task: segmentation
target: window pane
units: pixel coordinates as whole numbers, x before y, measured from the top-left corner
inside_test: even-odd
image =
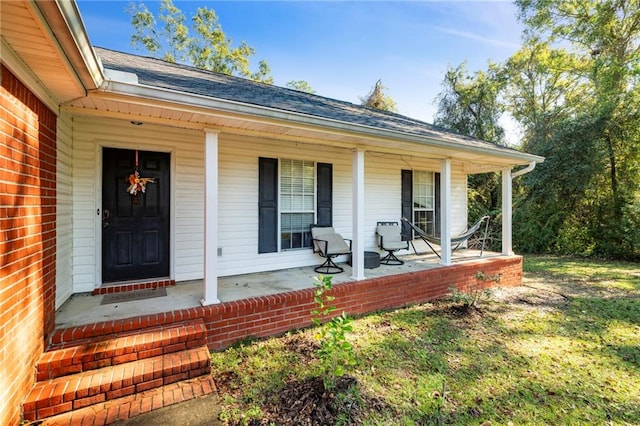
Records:
[[[434,215],[432,211],[416,211],[414,214],[414,223],[422,230],[429,235],[434,235],[434,223],[433,221]]]
[[[281,195],[281,207],[282,211],[287,211],[291,210],[291,197],[286,195]]]
[[[281,215],[281,246],[282,250],[296,249],[301,248],[307,248],[311,247],[311,239],[310,226],[314,220],[314,213],[285,213]]]
[[[315,163],[310,161],[287,159],[282,159],[280,168],[281,228],[281,249],[285,250],[311,247],[310,236],[310,226],[315,220]]]
[[[295,195],[292,199],[290,211],[298,211],[302,210],[302,201],[300,197],[295,197]]]
[[[315,190],[315,163],[301,160],[281,159],[280,178],[281,212],[309,212],[314,210]]]
[[[413,188],[413,198],[414,220],[417,226],[430,235],[434,235],[434,186],[433,173],[424,171],[414,171],[413,174],[414,183]]]
[[[306,211],[313,211],[314,209],[314,200],[315,198],[313,194],[308,194],[310,195],[305,195],[303,199],[303,204],[302,209]]]

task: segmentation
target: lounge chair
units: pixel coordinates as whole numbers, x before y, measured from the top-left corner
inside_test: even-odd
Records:
[[[484,233],[482,240],[482,244],[480,252],[480,256],[482,256],[488,231],[490,216],[486,215],[481,218],[464,232],[455,236],[451,236],[452,252],[453,252],[457,249],[480,229],[483,222],[485,222]],[[441,246],[441,239],[427,234],[420,228],[404,217],[401,218],[403,223],[410,227],[418,237],[420,237],[437,256],[440,257],[440,255],[431,244]]]
[[[332,259],[338,256],[350,254],[352,242],[350,239],[344,239],[340,234],[336,233],[333,227],[327,226],[312,225],[311,230],[314,252],[327,259],[324,263],[313,269],[317,272],[325,274],[333,274],[342,272],[345,270],[336,264]]]
[[[391,265],[401,265],[405,263],[402,260],[398,259],[394,252],[403,249],[408,249],[409,245],[408,241],[402,241],[402,235],[401,228],[397,222],[377,222],[376,233],[378,237],[378,247],[387,252],[386,256],[380,259],[380,264]]]

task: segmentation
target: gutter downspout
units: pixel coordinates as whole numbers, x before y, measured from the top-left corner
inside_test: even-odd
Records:
[[[533,171],[536,165],[536,161],[531,161],[527,167],[525,168],[512,173],[511,178],[512,176],[512,179],[530,172]]]

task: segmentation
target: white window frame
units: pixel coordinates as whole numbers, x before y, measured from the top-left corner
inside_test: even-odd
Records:
[[[412,192],[413,196],[412,205],[412,219],[415,224],[428,234],[433,235],[436,233],[435,226],[435,173],[430,171],[420,170],[413,170],[413,185]],[[419,218],[417,214],[422,214],[424,220]],[[417,207],[421,202],[424,207]],[[418,197],[425,199],[423,203]],[[422,188],[422,192],[417,190]],[[431,215],[429,221],[429,212]]]
[[[278,185],[279,214],[278,215],[278,245],[279,251],[284,251],[305,250],[312,247],[309,232],[309,242],[305,245],[303,241],[299,247],[283,247],[283,232],[283,214],[311,214],[313,217],[310,224],[315,223],[316,219],[317,181],[317,171],[316,162],[312,161],[288,158],[280,158],[279,162]],[[283,172],[285,162],[297,163],[301,163],[302,169],[302,192],[296,194],[293,190],[287,193],[283,192],[283,183],[285,179]],[[304,168],[311,166],[313,170],[312,173],[311,192],[306,190],[308,186],[304,181],[305,177]],[[304,197],[310,196],[312,200],[311,209],[304,208]],[[302,207],[296,209],[292,206],[295,202],[294,197],[296,196],[301,197],[301,201]],[[285,203],[283,197],[291,194],[291,203]],[[293,239],[289,238],[290,245]],[[290,207],[285,209],[285,204]],[[290,173],[288,177],[294,177]]]

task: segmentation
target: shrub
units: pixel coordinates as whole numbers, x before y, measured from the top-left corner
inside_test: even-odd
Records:
[[[475,274],[476,282],[468,284],[465,288],[460,289],[454,286],[449,288],[451,294],[449,298],[453,303],[461,305],[463,309],[477,308],[479,302],[483,299],[488,299],[492,294],[490,289],[485,289],[484,283],[490,281],[499,284],[501,280],[501,274],[494,275],[490,276],[481,271],[480,271]]]
[[[314,337],[320,343],[320,348],[317,352],[319,358],[325,391],[336,388],[337,378],[344,374],[344,367],[355,364],[355,359],[352,345],[347,341],[345,333],[352,331],[352,319],[344,312],[338,316],[330,318],[331,313],[337,308],[328,304],[336,298],[327,293],[332,287],[332,276],[322,276],[314,278],[314,286],[316,287],[314,301],[318,307],[311,311],[313,323],[318,326],[318,330]]]

